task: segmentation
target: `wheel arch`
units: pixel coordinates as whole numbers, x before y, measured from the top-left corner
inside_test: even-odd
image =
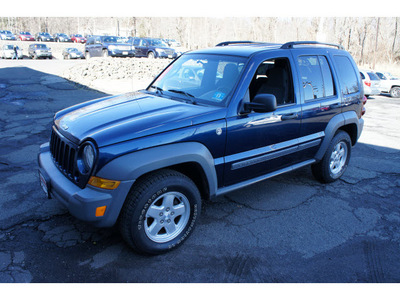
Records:
[[[97,172],[96,176],[104,178],[112,178],[116,180],[136,180],[150,173],[165,169],[173,169],[187,176],[195,183],[199,190],[202,197],[207,199],[215,195],[217,190],[217,177],[214,165],[214,160],[208,149],[202,144],[195,142],[186,142],[160,146],[131,153],[117,158],[107,164]]]
[[[355,111],[349,111],[344,113],[339,114],[333,117],[328,124],[325,130],[325,137],[315,157],[316,160],[318,161],[322,159],[325,153],[328,148],[330,142],[339,130],[345,131],[350,137],[353,146],[356,144],[359,137],[363,128],[363,119],[359,119]]]

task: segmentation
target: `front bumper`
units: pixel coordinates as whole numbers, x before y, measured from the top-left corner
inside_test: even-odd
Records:
[[[46,53],[38,52],[36,53],[37,57],[41,58],[39,57],[52,57],[52,53]]]
[[[11,52],[6,52],[4,53],[4,57],[10,59],[14,57],[14,53],[13,51]],[[18,58],[21,58],[19,59],[23,58],[23,54],[20,52],[18,52]]]
[[[84,221],[89,222],[98,227],[111,227],[116,223],[120,211],[134,180],[128,181],[122,181],[116,190],[107,190],[94,187],[87,185],[83,190],[77,186],[61,173],[54,163],[49,148],[49,142],[40,146],[40,151],[38,156],[39,172],[43,184],[47,190],[49,198],[54,198],[61,202],[69,211],[75,217]],[[96,208],[104,206],[107,206],[104,216],[96,217]]]
[[[178,56],[177,55],[176,53],[172,54],[169,54],[165,52],[156,52],[156,57],[159,58],[167,58],[174,59]]]
[[[133,50],[124,50],[115,49],[111,50],[108,50],[108,52],[110,56],[121,57],[134,57],[135,55],[135,51]]]

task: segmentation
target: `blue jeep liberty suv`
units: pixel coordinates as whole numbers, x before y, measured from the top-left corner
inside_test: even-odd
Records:
[[[54,117],[50,141],[41,146],[38,158],[40,182],[48,197],[60,200],[75,217],[101,227],[110,227],[117,223],[125,241],[138,252],[152,254],[164,253],[181,244],[191,233],[200,215],[202,201],[310,164],[314,175],[321,182],[329,183],[341,177],[348,165],[352,149],[363,130],[364,98],[362,83],[357,67],[350,54],[339,45],[305,41],[277,44],[243,41],[223,42],[212,48],[188,52],[176,59],[157,76],[145,90],[88,101],[60,111]]]

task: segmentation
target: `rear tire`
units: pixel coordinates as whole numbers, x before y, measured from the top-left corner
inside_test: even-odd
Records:
[[[323,183],[328,183],[333,182],[340,178],[346,170],[350,159],[351,153],[351,140],[349,136],[346,132],[339,130],[334,137],[329,145],[327,150],[322,160],[319,162],[311,166],[314,177],[319,181]]]
[[[146,175],[138,181],[128,195],[124,204],[119,221],[120,232],[126,243],[138,252],[155,255],[165,253],[182,244],[183,241],[187,239],[194,227],[201,210],[201,199],[199,191],[193,181],[186,176],[173,170],[166,169]]]

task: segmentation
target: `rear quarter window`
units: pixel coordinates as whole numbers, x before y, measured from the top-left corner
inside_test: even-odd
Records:
[[[335,55],[334,58],[341,86],[341,90],[343,94],[348,94],[355,93],[359,91],[358,78],[356,74],[357,74],[354,68],[352,63],[348,57],[340,55]]]

